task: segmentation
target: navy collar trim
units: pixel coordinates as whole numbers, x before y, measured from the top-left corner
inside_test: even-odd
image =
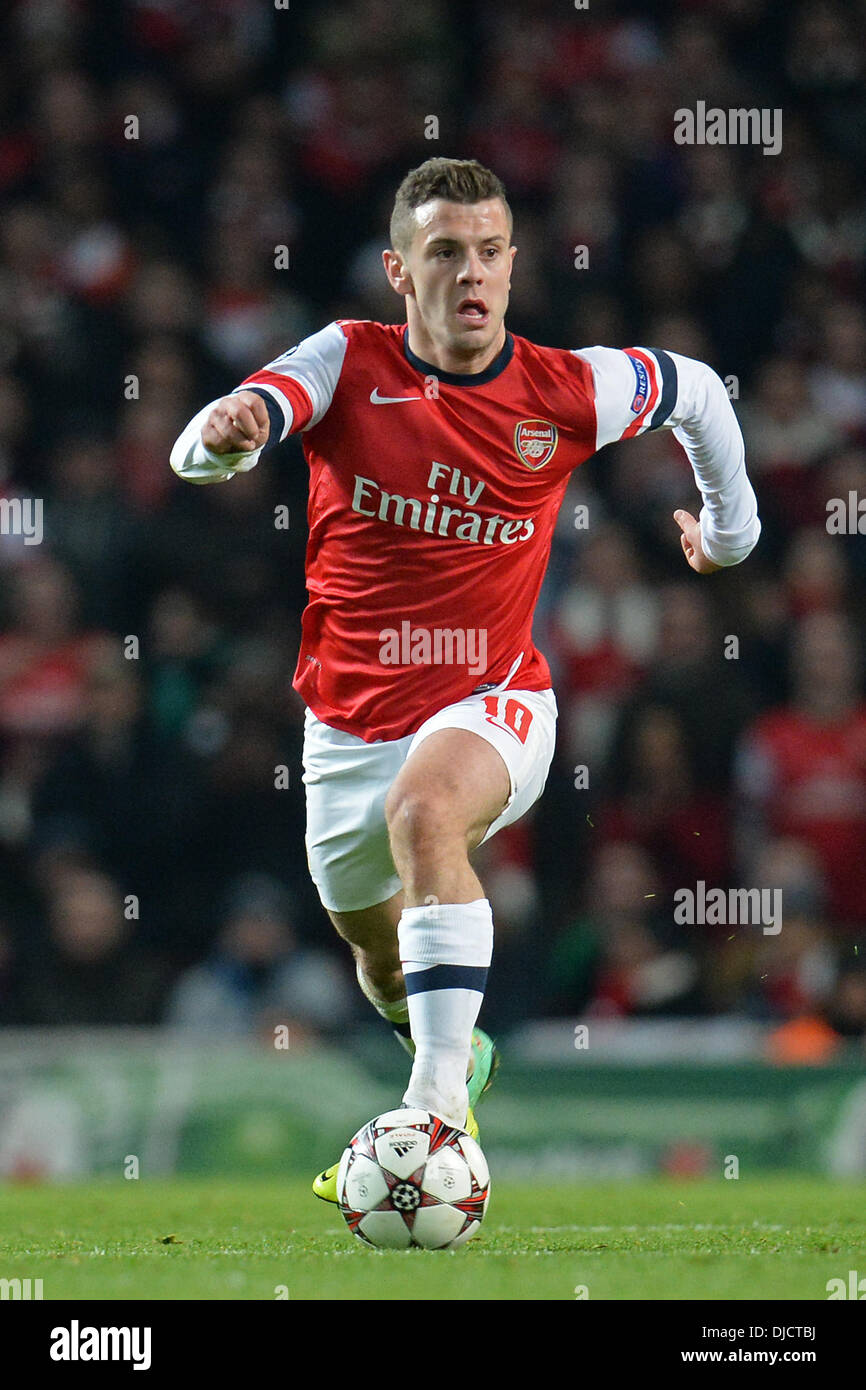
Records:
[[[479,373],[458,373],[448,372],[421,359],[410,349],[407,324],[403,335],[404,353],[411,366],[426,376],[436,376],[442,383],[461,386],[477,386],[487,383],[499,376],[510,363],[514,351],[514,336],[507,330],[505,342],[501,351],[485,370]]]

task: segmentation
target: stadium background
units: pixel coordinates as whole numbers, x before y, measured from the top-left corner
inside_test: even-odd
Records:
[[[562,722],[554,771],[536,814],[486,846],[478,866],[494,906],[498,938],[482,1021],[515,1040],[515,1055],[574,1053],[573,1026],[631,1023],[634,1052],[663,1034],[699,1057],[722,1027],[728,1052],[787,1072],[802,1063],[862,1066],[866,1008],[866,733],[861,642],[866,536],[828,533],[827,500],[866,494],[866,207],[866,5],[759,0],[593,1],[584,13],[559,3],[304,3],[49,0],[8,5],[0,51],[0,497],[44,499],[44,542],[0,535],[0,1021],[8,1028],[169,1024],[217,1050],[233,1037],[263,1053],[286,1022],[293,1056],[313,1068],[347,1032],[375,1050],[392,1045],[355,989],[346,952],[331,931],[306,875],[300,757],[302,706],[290,688],[304,594],[306,466],[292,439],[231,488],[189,488],[171,474],[167,453],[189,416],[290,344],[336,317],[401,318],[379,263],[394,191],[404,172],[434,154],[481,158],[506,182],[518,249],[508,327],[550,346],[652,344],[705,359],[731,384],[765,531],[743,569],[702,580],[686,569],[671,511],[698,507],[687,459],[667,432],[608,449],[579,471],[563,508],[536,636],[553,669]],[[697,103],[783,109],[783,151],[676,145],[673,112]],[[784,929],[675,925],[672,894],[696,884],[783,889]],[[276,506],[289,507],[289,529],[274,528]]]

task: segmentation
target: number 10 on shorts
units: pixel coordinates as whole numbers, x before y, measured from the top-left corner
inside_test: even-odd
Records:
[[[517,700],[511,697],[485,696],[484,701],[487,721],[500,727],[507,728],[521,743],[525,744],[533,717],[532,712]]]

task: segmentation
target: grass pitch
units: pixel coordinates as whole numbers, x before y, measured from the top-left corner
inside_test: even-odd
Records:
[[[313,1199],[305,1182],[182,1180],[118,1181],[77,1185],[0,1187],[0,1278],[43,1279],[43,1299],[146,1300],[273,1300],[284,1287],[292,1300],[574,1300],[576,1287],[585,1286],[590,1300],[827,1299],[827,1280],[848,1277],[849,1268],[866,1272],[866,1185],[764,1176],[753,1180],[674,1181],[658,1179],[626,1183],[541,1186],[496,1181],[482,1234],[457,1252],[374,1252],[352,1237],[336,1209]]]

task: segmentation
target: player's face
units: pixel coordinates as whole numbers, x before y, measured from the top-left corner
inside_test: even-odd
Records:
[[[499,198],[468,205],[434,199],[416,210],[416,230],[411,246],[402,263],[403,276],[391,277],[396,288],[410,297],[408,313],[412,346],[423,357],[433,344],[439,353],[476,366],[480,358],[492,359],[504,341],[504,316],[507,308],[512,261],[517,249],[511,245],[505,207]]]

